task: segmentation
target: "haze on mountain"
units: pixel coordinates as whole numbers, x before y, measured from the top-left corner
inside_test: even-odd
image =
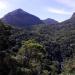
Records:
[[[4,23],[15,26],[16,27],[23,27],[33,25],[43,24],[42,20],[41,20],[37,17],[29,13],[28,13],[21,9],[17,9],[13,11],[8,13],[9,14],[7,14],[1,19]]]
[[[24,11],[25,10],[23,10],[19,8],[20,9],[13,10],[15,11],[10,12],[4,16],[1,20],[5,23],[16,27],[22,27],[20,28],[27,27],[33,25],[44,24],[51,25],[49,24],[54,24],[58,23],[58,22],[54,20],[49,18],[44,20],[42,20],[36,16]]]

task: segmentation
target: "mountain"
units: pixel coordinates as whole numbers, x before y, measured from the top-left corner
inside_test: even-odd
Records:
[[[63,24],[69,24],[74,25],[75,23],[75,13],[72,13],[74,14],[70,17],[71,18],[60,23]]]
[[[70,19],[67,20],[60,23],[59,26],[60,26],[59,30],[57,34],[57,41],[62,42],[68,42],[68,44],[71,43],[69,44],[75,45],[75,14],[74,12]]]
[[[44,22],[44,23],[48,25],[49,24],[57,24],[58,22],[57,21],[53,19],[48,18],[42,21]]]
[[[29,13],[28,13],[21,9],[17,9],[15,10],[11,12],[10,12],[3,17],[2,20],[4,23],[18,27],[23,27],[32,25],[41,24],[43,23],[39,18]]]

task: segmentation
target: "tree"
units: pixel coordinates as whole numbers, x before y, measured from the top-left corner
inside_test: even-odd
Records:
[[[28,68],[32,70],[32,74],[37,75],[39,75],[41,71],[41,63],[43,56],[44,58],[44,53],[45,51],[43,46],[35,41],[36,40],[32,39],[27,41],[22,41],[22,46],[19,50],[18,55],[17,53],[18,62],[24,66],[26,68]]]

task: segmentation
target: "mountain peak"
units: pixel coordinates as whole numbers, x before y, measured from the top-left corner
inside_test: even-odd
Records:
[[[14,10],[20,12],[25,11],[23,9],[19,8],[19,9]]]
[[[19,8],[15,10],[22,11],[24,10],[20,8]]]
[[[24,11],[25,10],[23,10],[19,8],[20,9],[17,9],[13,11],[10,12],[3,17],[2,20],[4,23],[18,27],[24,27],[34,25],[42,24],[44,23],[40,20],[41,19],[36,16]]]
[[[42,21],[46,24],[55,24],[59,23],[55,20],[50,18],[48,18]]]
[[[48,20],[52,20],[49,18],[45,19]]]
[[[28,13],[24,11],[24,10],[20,8],[13,11],[15,13]]]

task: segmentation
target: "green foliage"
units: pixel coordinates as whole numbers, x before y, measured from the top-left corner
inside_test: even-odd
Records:
[[[69,59],[67,62],[67,59],[64,63],[63,71],[62,71],[61,75],[69,75],[67,74],[74,75],[75,73],[75,58],[71,58],[73,59]]]
[[[33,49],[35,51],[36,49],[36,52],[43,49],[43,46],[39,44],[34,40],[30,40],[26,41],[22,41],[22,46],[19,51],[18,53],[23,55],[27,49],[27,51],[30,50],[32,52]]]
[[[75,74],[75,42],[75,26],[65,25],[67,26],[61,26],[57,28],[57,27],[52,25],[50,26],[44,25],[40,25],[36,26],[36,25],[31,28],[30,31],[26,29],[25,30],[13,28],[9,27],[11,26],[4,25],[1,21],[0,23],[0,75],[70,75]]]

